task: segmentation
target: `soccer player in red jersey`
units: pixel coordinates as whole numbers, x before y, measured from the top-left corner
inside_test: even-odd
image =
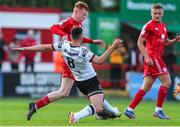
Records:
[[[168,116],[163,113],[162,108],[163,103],[167,94],[168,88],[170,87],[171,83],[170,75],[164,62],[162,58],[162,55],[164,47],[170,45],[174,44],[176,42],[180,41],[180,36],[176,36],[174,39],[170,40],[168,38],[167,31],[166,27],[164,23],[162,23],[162,18],[164,13],[164,9],[162,5],[158,3],[151,5],[151,12],[152,20],[151,20],[145,24],[140,34],[138,41],[138,47],[140,51],[144,56],[145,59],[144,64],[144,78],[142,87],[139,89],[131,102],[129,106],[124,112],[124,113],[127,117],[131,119],[135,118],[134,110],[137,105],[141,102],[146,93],[150,90],[152,85],[156,78],[159,78],[162,84],[159,89],[158,93],[157,102],[154,114],[154,116],[159,118],[162,119],[170,119]],[[145,42],[146,46],[144,44]]]
[[[71,89],[73,85],[74,81],[74,77],[72,73],[65,62],[63,58],[61,58],[62,60],[62,65],[61,65],[63,70],[62,73],[62,78],[61,82],[60,89],[56,91],[54,91],[48,94],[44,97],[34,103],[33,102],[29,103],[29,110],[27,114],[27,119],[30,120],[32,116],[36,111],[36,110],[41,108],[47,105],[52,102],[65,97],[68,97]],[[62,21],[58,24],[54,24],[50,29],[51,32],[58,35],[62,37],[63,40],[66,39],[69,41],[71,41],[71,35],[70,37],[71,31],[74,27],[82,27],[82,23],[85,19],[87,17],[88,11],[89,9],[87,4],[83,2],[79,1],[75,4],[75,6],[73,10],[72,16],[67,19]],[[101,40],[94,40],[84,37],[83,38],[83,42],[88,43],[99,44],[103,46],[104,44],[105,43]],[[103,106],[107,107],[108,109],[112,111],[112,113],[117,112],[117,108],[110,105],[107,100],[104,99],[103,104]]]

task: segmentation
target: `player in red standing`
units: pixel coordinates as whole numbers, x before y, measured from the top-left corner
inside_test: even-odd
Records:
[[[44,97],[34,103],[33,102],[29,103],[29,110],[27,114],[27,119],[30,120],[32,115],[36,112],[36,110],[41,108],[56,100],[66,97],[68,97],[71,89],[73,85],[74,81],[74,77],[72,73],[65,62],[63,58],[60,59],[62,59],[61,64],[63,70],[62,71],[62,79],[60,87],[60,89],[56,91],[54,91],[48,94]],[[71,41],[71,37],[70,36],[72,28],[77,27],[82,27],[82,23],[86,18],[88,14],[89,9],[87,4],[83,2],[78,1],[75,5],[75,6],[73,10],[72,16],[67,19],[62,21],[58,24],[54,24],[50,29],[51,32],[60,36],[64,39]],[[104,98],[103,104],[106,108],[106,109],[108,108],[111,112],[119,117],[120,114],[117,108],[116,107],[112,107]],[[83,38],[83,42],[86,43],[99,44],[103,46],[104,44],[105,43],[101,40],[94,40],[84,37]]]
[[[170,75],[164,62],[162,58],[162,54],[163,52],[164,46],[172,45],[176,42],[180,41],[180,36],[175,36],[177,37],[169,41],[165,24],[162,23],[162,18],[164,13],[164,9],[162,5],[158,3],[155,4],[153,4],[151,8],[151,12],[152,20],[151,20],[145,24],[142,30],[138,40],[138,47],[140,51],[144,56],[145,60],[144,65],[144,79],[142,87],[139,89],[131,102],[129,106],[124,112],[124,113],[127,117],[131,119],[135,118],[134,110],[135,108],[141,101],[145,95],[151,88],[152,85],[156,78],[159,78],[162,84],[159,89],[158,93],[157,102],[154,114],[154,116],[159,118],[162,119],[170,119],[168,116],[163,113],[162,108],[163,103],[167,94],[168,88],[170,87],[171,83]],[[146,46],[143,44],[146,43]]]
[[[34,52],[29,53],[25,52],[22,53],[18,55],[20,56],[17,57],[17,61],[18,63],[23,56],[25,59],[25,71],[28,72],[28,66],[32,67],[31,68],[31,72],[35,71],[34,70],[34,60],[36,53]],[[34,30],[31,30],[31,29],[27,31],[27,37],[20,42],[21,47],[24,47],[36,45],[36,40],[34,38]]]

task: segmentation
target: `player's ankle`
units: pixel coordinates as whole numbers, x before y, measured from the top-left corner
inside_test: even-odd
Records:
[[[159,112],[157,111],[162,110],[162,107],[158,107],[158,105],[155,109],[155,112]]]
[[[130,111],[134,111],[134,109],[130,107],[128,107],[127,110]]]
[[[114,112],[114,115],[118,115],[119,113],[119,111],[117,107],[114,107],[113,111],[114,110],[113,114]]]

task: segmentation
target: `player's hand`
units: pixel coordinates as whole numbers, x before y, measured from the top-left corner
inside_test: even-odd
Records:
[[[93,40],[93,43],[96,44],[100,45],[101,47],[105,47],[105,42],[103,40],[97,39],[98,40]]]
[[[152,66],[153,66],[153,61],[150,57],[146,57],[145,60],[147,64],[147,65]]]
[[[180,93],[180,83],[179,81],[177,88],[173,91],[173,95],[175,96],[179,95],[177,94]]]
[[[179,35],[175,37],[176,42],[180,42],[180,35]]]
[[[116,49],[122,46],[123,46],[123,40],[121,39],[117,39],[113,42],[112,46]]]

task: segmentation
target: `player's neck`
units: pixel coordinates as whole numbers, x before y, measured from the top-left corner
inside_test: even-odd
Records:
[[[77,20],[79,19],[75,17],[77,16],[73,13],[71,17],[73,17],[71,18],[77,22],[80,22]]]
[[[157,21],[153,19],[152,20],[153,22],[158,23],[162,23],[162,21]]]
[[[81,42],[77,40],[73,40],[71,43],[71,46],[80,46],[81,44]]]

